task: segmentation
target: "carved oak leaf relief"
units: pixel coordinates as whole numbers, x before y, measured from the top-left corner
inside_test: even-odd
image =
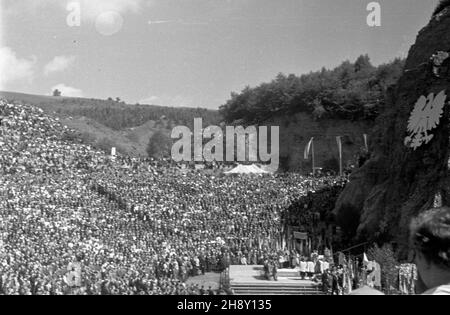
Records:
[[[408,124],[408,135],[405,139],[405,145],[415,150],[424,144],[428,144],[433,139],[434,135],[429,133],[438,126],[444,111],[443,110],[447,96],[445,90],[443,90],[435,97],[433,93],[430,93],[427,98],[425,96],[421,96],[417,102],[411,114]]]

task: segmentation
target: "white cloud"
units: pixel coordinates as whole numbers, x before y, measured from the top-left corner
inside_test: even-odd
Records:
[[[50,74],[57,72],[61,72],[67,69],[73,64],[75,60],[75,56],[57,56],[47,64],[44,68],[44,75],[48,76]]]
[[[7,13],[11,14],[23,13],[25,11],[29,11],[39,13],[43,8],[47,8],[51,6],[64,10],[65,13],[68,13],[67,9],[67,5],[72,2],[78,2],[81,6],[81,15],[82,19],[88,19],[93,20],[100,14],[106,11],[115,11],[122,14],[125,13],[138,13],[145,4],[151,4],[154,0],[69,0],[65,1],[57,0],[6,0],[6,9]]]
[[[69,97],[83,97],[83,93],[82,90],[72,87],[64,85],[66,84],[61,83],[53,87],[52,88],[51,90],[52,92],[57,89],[62,93],[62,96]]]
[[[28,58],[21,58],[17,56],[16,52],[9,47],[0,47],[0,89],[3,90],[8,83],[19,81],[27,81],[31,82],[33,78],[34,74],[34,69],[37,59],[35,56]]]
[[[144,1],[142,0],[88,0],[79,0],[81,4],[81,14],[89,18],[95,18],[103,12],[110,11],[115,11],[119,13],[126,13],[130,12],[134,13],[138,13],[141,8]]]

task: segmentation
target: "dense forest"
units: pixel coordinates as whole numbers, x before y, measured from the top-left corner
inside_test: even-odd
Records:
[[[280,74],[270,83],[265,83],[253,88],[247,87],[239,93],[232,93],[229,101],[220,108],[220,113],[228,123],[258,124],[275,115],[288,115],[300,112],[311,113],[316,119],[325,118],[331,118],[353,120],[374,120],[378,115],[381,109],[385,104],[385,93],[388,87],[395,83],[400,77],[403,72],[404,60],[396,59],[389,63],[376,67],[372,65],[368,55],[362,55],[353,63],[349,61],[344,62],[333,70],[328,70],[324,68],[320,71],[299,76]]]

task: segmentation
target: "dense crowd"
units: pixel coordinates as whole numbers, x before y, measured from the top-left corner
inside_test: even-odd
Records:
[[[211,290],[185,285],[188,278],[212,271],[221,271],[231,264],[262,264],[270,257],[286,256],[288,262],[290,253],[283,251],[281,246],[283,234],[282,212],[295,200],[311,191],[329,185],[337,180],[333,178],[306,178],[299,175],[237,176],[212,175],[204,172],[156,166],[129,158],[112,158],[87,146],[66,141],[64,136],[67,131],[56,119],[47,116],[39,109],[22,105],[14,105],[1,101],[0,109],[0,294],[177,294],[212,294]]]

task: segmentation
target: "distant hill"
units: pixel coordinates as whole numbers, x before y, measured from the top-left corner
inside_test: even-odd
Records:
[[[58,114],[59,116],[86,117],[90,118],[106,126],[115,130],[121,130],[140,126],[151,120],[157,121],[164,118],[171,123],[192,126],[195,117],[202,117],[205,125],[217,125],[220,121],[220,115],[217,111],[200,108],[166,107],[162,106],[137,104],[133,105],[127,104],[113,100],[106,100],[82,98],[58,97],[34,95],[10,92],[0,92],[0,95],[7,100],[14,101],[37,106],[43,109],[45,112]]]
[[[42,109],[45,113],[57,116],[63,124],[75,131],[71,136],[75,139],[80,139],[85,143],[109,152],[112,147],[116,147],[120,153],[135,156],[147,156],[146,150],[149,140],[155,132],[160,131],[169,135],[174,126],[180,125],[193,126],[194,118],[203,118],[204,125],[216,125],[220,123],[220,116],[218,111],[196,108],[179,108],[149,105],[131,105],[111,100],[106,100],[35,95],[11,92],[0,92],[0,97],[12,102],[34,105]]]

